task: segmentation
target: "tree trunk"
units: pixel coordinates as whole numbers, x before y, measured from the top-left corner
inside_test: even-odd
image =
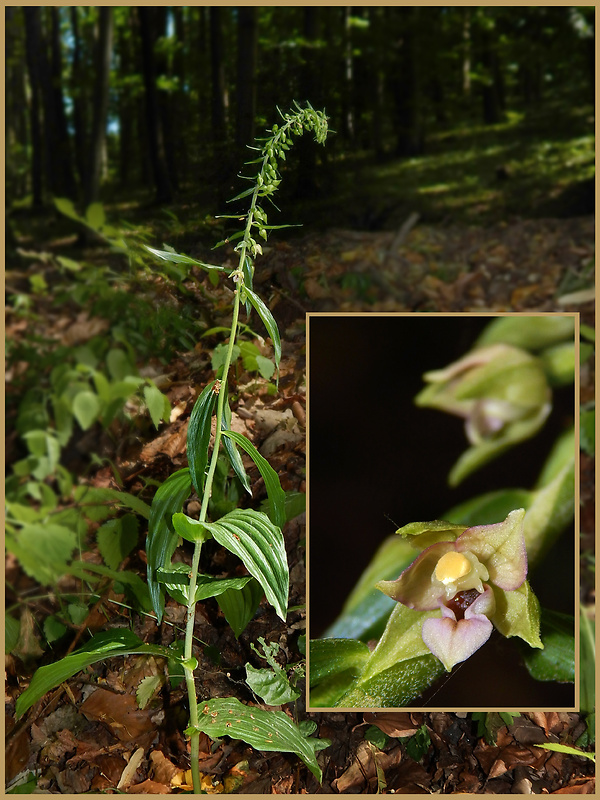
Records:
[[[82,72],[83,66],[81,54],[81,41],[79,25],[79,8],[71,5],[70,12],[73,41],[73,50],[71,88],[73,107],[73,117],[75,162],[81,185],[83,185],[86,171],[86,144],[87,138],[86,111],[84,99],[82,95]]]
[[[99,6],[99,32],[95,56],[94,105],[88,166],[86,173],[84,195],[84,205],[87,206],[98,200],[102,171],[106,132],[109,96],[110,67],[112,48],[113,16],[112,7]]]
[[[236,131],[235,142],[240,151],[253,142],[255,129],[256,87],[257,37],[258,30],[256,8],[251,6],[238,7],[237,60],[236,105]]]
[[[55,6],[50,6],[51,22],[51,88],[55,129],[54,130],[54,147],[51,158],[57,163],[60,179],[56,181],[57,190],[69,197],[74,199],[77,194],[76,182],[72,162],[70,137],[66,118],[62,85],[62,63],[59,9]]]
[[[210,50],[211,82],[211,106],[212,140],[214,144],[223,143],[226,138],[226,120],[227,98],[225,76],[225,67],[223,47],[222,20],[222,9],[218,6],[210,6],[209,12]]]
[[[7,87],[6,126],[6,169],[7,195],[13,198],[20,198],[28,193],[27,175],[25,170],[28,141],[28,108],[26,74],[26,62],[24,50],[24,32],[21,11],[14,7],[6,7],[6,83]]]
[[[355,132],[355,126],[353,102],[353,85],[354,67],[352,50],[351,7],[344,7],[343,12],[344,48],[344,88],[342,96],[343,112],[343,130],[345,138],[350,141],[354,140]]]
[[[143,74],[145,90],[145,107],[150,157],[156,191],[156,198],[158,203],[169,203],[173,197],[173,189],[167,166],[163,133],[160,121],[156,82],[156,63],[154,53],[154,49],[156,38],[156,7],[140,6],[138,10],[142,43],[142,52]]]
[[[462,39],[462,87],[463,95],[469,96],[471,91],[471,9],[468,7],[463,7],[463,14]]]
[[[159,119],[159,123],[163,138],[165,159],[172,187],[175,192],[178,188],[178,178],[177,157],[179,153],[178,138],[171,121],[176,117],[174,93],[156,86]],[[165,48],[155,54],[156,76],[172,77],[172,66],[169,62]],[[165,37],[167,32],[167,7],[158,5],[155,9],[156,19],[155,39]]]
[[[23,12],[25,21],[26,37],[26,57],[31,89],[30,118],[32,153],[31,171],[32,191],[32,206],[38,208],[43,205],[43,163],[41,86],[39,56],[41,48],[40,9],[35,7],[24,7]]]
[[[303,36],[307,44],[303,49],[303,58],[304,64],[300,79],[301,102],[308,101],[316,108],[320,108],[321,100],[317,78],[318,63],[317,52],[311,44],[318,39],[320,19],[319,7],[315,6],[304,6]],[[315,144],[311,137],[304,135],[296,139],[296,147],[298,163],[298,178],[296,186],[296,193],[299,198],[306,198],[313,196],[317,190],[317,172],[316,151]]]
[[[482,85],[482,101],[483,119],[485,124],[495,124],[501,121],[502,117],[502,112],[499,77],[500,73],[497,63],[497,58],[492,41],[490,32],[486,30],[481,30],[481,62],[485,71],[484,82]]]

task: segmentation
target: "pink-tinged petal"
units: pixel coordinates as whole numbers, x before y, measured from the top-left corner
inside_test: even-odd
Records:
[[[436,657],[440,659],[447,671],[451,671],[454,665],[465,660],[475,653],[489,638],[493,629],[492,624],[487,617],[476,613],[467,619],[467,615],[471,609],[467,609],[465,617],[457,622],[451,610],[442,607],[442,618],[431,618],[424,621],[422,628],[422,637],[425,644]]]
[[[482,615],[489,617],[493,615],[496,609],[496,602],[493,590],[489,585],[484,585],[484,592],[477,597],[476,600],[465,610],[464,618],[468,620],[475,616]]]
[[[525,516],[525,509],[518,509],[509,513],[506,519],[501,523],[471,527],[459,536],[455,544],[457,552],[473,552],[486,567],[489,573],[489,580],[498,587],[507,591],[514,590],[523,584],[527,574],[527,554],[525,545],[523,520]]]
[[[421,553],[409,567],[405,569],[395,581],[380,581],[375,585],[378,589],[395,600],[410,608],[417,609],[421,611],[432,610],[438,607],[445,596],[444,586],[437,581],[432,581],[432,576],[439,560],[443,555],[454,549],[454,542],[440,542],[429,547]]]

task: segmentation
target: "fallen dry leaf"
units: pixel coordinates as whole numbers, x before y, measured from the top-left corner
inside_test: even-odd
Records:
[[[418,730],[422,723],[422,715],[403,712],[393,713],[364,713],[364,721],[377,727],[389,736],[399,738],[414,735]]]
[[[147,711],[143,711],[138,708],[136,701],[131,695],[119,694],[100,688],[94,691],[80,706],[80,710],[89,720],[102,722],[108,725],[115,736],[122,741],[135,741],[143,734],[153,730],[154,726]]]

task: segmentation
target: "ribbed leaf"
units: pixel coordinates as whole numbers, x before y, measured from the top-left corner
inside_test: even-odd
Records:
[[[283,536],[281,530],[273,524],[265,514],[251,510],[236,509],[213,523],[204,523],[205,527],[211,532],[216,541],[240,558],[250,574],[254,576],[262,587],[268,600],[282,620],[286,619],[287,602],[289,587],[289,572]]]
[[[208,461],[208,452],[211,430],[211,418],[217,402],[217,395],[213,390],[217,381],[212,381],[205,388],[198,397],[191,414],[188,426],[187,439],[187,452],[191,478],[194,488],[199,496],[202,496],[205,478],[205,472]]]
[[[144,644],[133,632],[126,629],[121,629],[97,634],[90,639],[86,646],[76,651],[57,662],[39,668],[34,675],[29,686],[17,699],[15,712],[18,718],[49,691],[91,664],[110,657],[136,653],[172,657],[172,653],[165,647]]]
[[[250,486],[250,482],[242,461],[241,457],[235,445],[230,437],[226,436],[223,439],[224,446],[230,462],[236,474],[245,489],[251,497],[252,493]],[[222,421],[222,431],[229,431],[231,427],[231,411],[228,400],[227,394],[225,395],[224,410]]]
[[[286,519],[285,510],[285,493],[282,488],[277,474],[268,462],[258,451],[248,438],[242,434],[233,431],[223,430],[224,437],[231,439],[248,453],[258,468],[264,480],[268,496],[271,502],[272,514],[272,519],[275,525],[282,527],[285,523]]]
[[[226,735],[246,742],[259,751],[295,752],[320,782],[322,776],[321,770],[316,759],[315,750],[329,745],[328,740],[319,740],[304,736],[298,726],[282,711],[267,711],[244,705],[232,697],[213,699],[200,704],[198,730],[205,733],[214,739]]]
[[[212,597],[216,597],[229,590],[242,590],[248,582],[253,580],[251,576],[245,576],[237,578],[217,578],[211,575],[199,574],[197,578],[197,583],[195,597],[196,602]],[[189,565],[178,563],[157,571],[158,581],[165,586],[171,595],[180,603],[187,605],[187,588],[189,584]]]
[[[171,475],[158,489],[153,499],[150,514],[146,547],[148,585],[153,607],[160,623],[164,607],[164,593],[156,578],[156,571],[168,564],[177,544],[178,535],[174,531],[172,521],[173,514],[181,511],[184,502],[190,494],[191,488],[190,472],[188,468],[184,468]]]
[[[237,638],[244,630],[256,612],[264,593],[262,588],[257,581],[249,576],[249,582],[240,589],[230,588],[217,597],[217,602],[227,621]]]
[[[270,311],[261,298],[252,291],[246,285],[245,292],[252,305],[257,312],[263,323],[273,343],[275,362],[278,368],[281,356],[281,344],[280,337],[277,325]]]

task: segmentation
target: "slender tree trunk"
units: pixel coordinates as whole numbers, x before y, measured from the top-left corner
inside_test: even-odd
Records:
[[[26,82],[26,62],[24,50],[24,31],[21,15],[23,11],[13,7],[6,7],[6,83],[7,87],[6,142],[6,151],[7,155],[6,166],[7,194],[13,198],[22,198],[28,191],[27,176],[24,170],[24,157],[27,151],[28,139],[28,106]]]
[[[65,111],[62,83],[62,63],[60,23],[58,6],[50,6],[51,24],[51,88],[55,122],[53,159],[58,163],[58,168],[61,179],[57,181],[57,188],[62,189],[69,198],[76,198],[77,190],[71,155],[71,144]]]
[[[210,6],[209,12],[210,52],[211,80],[211,105],[212,139],[214,144],[223,143],[226,137],[226,118],[227,100],[225,76],[225,67],[223,47],[222,18],[222,9],[218,6]]]
[[[304,63],[300,78],[300,101],[309,101],[314,108],[319,108],[321,104],[320,92],[318,88],[317,71],[319,66],[318,53],[312,45],[318,39],[320,23],[320,9],[316,6],[306,6],[303,10],[304,15],[303,24],[303,35],[307,44],[303,49],[303,57]],[[296,193],[300,198],[313,196],[317,190],[316,159],[316,148],[308,136],[304,135],[298,138],[296,145],[298,164],[298,180],[296,186]]]
[[[255,126],[256,94],[256,72],[258,32],[256,8],[251,6],[238,7],[238,36],[236,96],[236,134],[235,139],[237,147],[241,150],[247,145],[251,144],[254,138]]]
[[[169,203],[173,197],[173,188],[168,171],[163,133],[160,123],[159,110],[156,83],[156,63],[154,53],[154,47],[156,39],[156,8],[145,6],[138,7],[142,44],[142,56],[145,92],[146,122],[150,154],[156,191],[156,198],[158,203]]]
[[[82,76],[83,64],[81,50],[81,41],[79,25],[79,8],[75,6],[70,6],[70,13],[73,42],[73,51],[71,84],[72,88],[74,140],[75,162],[80,182],[83,186],[86,169],[86,149],[87,133],[85,103],[82,94]]]
[[[502,117],[500,89],[499,88],[499,70],[496,60],[496,55],[490,32],[486,30],[481,30],[481,61],[485,71],[485,79],[482,85],[482,101],[483,119],[485,124],[495,124],[501,121]]]
[[[156,86],[157,101],[159,117],[159,123],[163,138],[165,159],[172,187],[175,192],[178,188],[178,138],[173,126],[173,120],[176,116],[176,104],[174,94]],[[159,6],[155,8],[156,16],[156,28],[155,35],[157,39],[166,36],[167,28],[167,7]],[[155,53],[156,75],[172,76],[172,65],[168,60],[166,51]]]
[[[471,92],[471,9],[468,7],[463,7],[463,14],[462,37],[462,87],[463,95],[469,96]]]
[[[113,12],[111,7],[101,6],[99,10],[99,32],[95,57],[94,108],[88,166],[85,183],[84,196],[85,207],[98,200],[103,162],[103,156],[105,145],[109,95],[110,66],[112,50]]]
[[[24,7],[23,12],[25,21],[26,37],[26,57],[31,89],[30,118],[32,153],[31,171],[32,191],[32,205],[37,208],[43,206],[43,159],[42,126],[41,80],[39,72],[39,56],[41,45],[40,24],[39,15],[40,9],[35,7]]]
[[[343,126],[345,137],[350,141],[354,139],[355,133],[355,126],[353,102],[353,83],[354,73],[352,33],[351,24],[351,15],[352,11],[351,7],[344,7],[343,12],[344,46],[344,87],[343,96]]]

